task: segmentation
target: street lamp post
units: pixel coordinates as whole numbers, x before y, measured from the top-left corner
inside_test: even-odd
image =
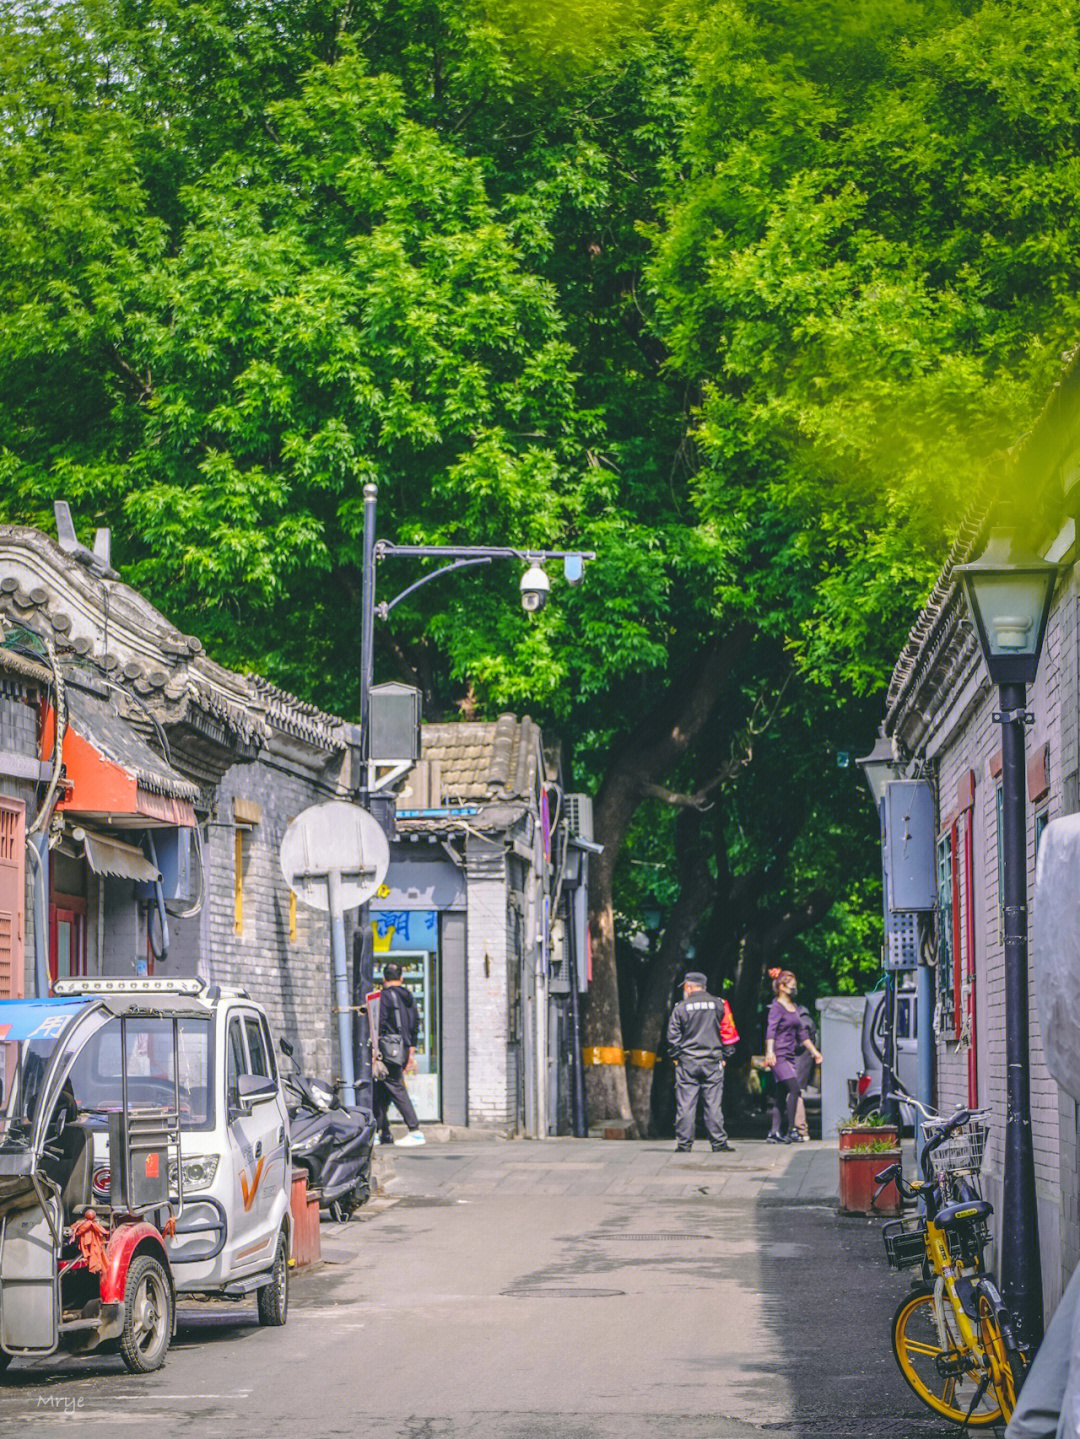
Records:
[[[882,729],[871,752],[855,761],[862,770],[878,813],[883,869],[883,907],[886,939],[887,943],[889,917],[887,879],[884,869],[885,797],[888,784],[897,774],[898,768],[891,743]],[[887,968],[886,977],[884,1041],[882,1063],[881,1112],[886,1121],[898,1123],[899,1111],[896,1095],[895,1060],[895,975]]]
[[[376,538],[378,485],[370,481],[363,486],[363,553],[362,566],[359,725],[360,782],[356,787],[356,801],[366,807],[376,786],[372,765],[370,709],[374,669],[374,624],[376,616],[385,620],[397,604],[429,582],[453,571],[488,564],[497,559],[516,559],[526,565],[519,587],[523,610],[534,614],[546,606],[551,583],[543,567],[546,562],[562,560],[565,580],[573,586],[582,583],[585,563],[596,559],[593,551],[538,550],[509,547],[399,545]],[[374,982],[374,957],[370,929],[370,906],[364,903],[359,912],[360,951],[355,980],[357,1102],[371,1108],[373,1095],[370,1035],[364,1001]],[[430,558],[445,561],[439,568],[428,572],[388,602],[377,603],[376,562],[393,557]]]
[[[1001,1277],[1003,1297],[1020,1321],[1024,1344],[1034,1347],[1042,1335],[1042,1290],[1030,1101],[1027,863],[1024,726],[1034,719],[1026,710],[1026,686],[1035,680],[1058,570],[1057,566],[1022,550],[1009,530],[993,530],[982,557],[972,563],[957,567],[991,681],[998,689],[1000,709],[993,714],[1002,729],[1002,896],[1005,977],[1006,1107]]]

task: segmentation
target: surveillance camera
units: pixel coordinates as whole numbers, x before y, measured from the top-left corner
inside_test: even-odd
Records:
[[[522,608],[529,613],[535,613],[543,609],[547,602],[550,589],[550,580],[542,567],[537,564],[531,564],[522,577],[520,584]]]

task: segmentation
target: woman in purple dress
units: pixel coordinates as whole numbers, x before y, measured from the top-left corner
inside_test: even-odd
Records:
[[[768,1139],[773,1142],[795,1143],[798,1137],[795,1127],[795,1116],[801,1088],[796,1058],[800,1050],[806,1050],[820,1065],[822,1057],[808,1033],[804,1019],[795,1001],[797,982],[791,971],[782,971],[773,982],[775,998],[769,1009],[767,1020],[765,1066],[772,1069],[778,1093],[773,1112],[773,1123]],[[782,1136],[779,1129],[779,1101],[782,1094],[785,1125]]]

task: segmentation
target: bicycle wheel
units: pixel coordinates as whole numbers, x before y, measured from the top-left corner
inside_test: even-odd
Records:
[[[992,1383],[997,1396],[1003,1417],[1007,1421],[1012,1417],[1024,1375],[1024,1361],[1019,1351],[1007,1349],[997,1320],[986,1297],[982,1296],[979,1301],[979,1318],[980,1338],[991,1364]]]
[[[965,1351],[951,1310],[947,1306],[944,1315],[945,1346],[942,1345],[932,1292],[924,1289],[913,1292],[901,1304],[893,1317],[892,1344],[899,1368],[909,1386],[930,1409],[958,1424],[967,1423],[973,1427],[989,1426],[1002,1420],[1002,1410],[998,1395],[990,1382],[978,1393],[984,1377],[976,1355]]]

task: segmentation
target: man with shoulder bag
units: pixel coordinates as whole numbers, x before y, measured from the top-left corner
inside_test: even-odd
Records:
[[[388,962],[384,967],[379,1009],[378,1042],[373,1055],[374,1099],[374,1114],[381,1144],[393,1144],[388,1115],[391,1102],[399,1110],[409,1132],[399,1141],[399,1146],[418,1146],[426,1142],[404,1080],[405,1074],[415,1071],[415,1052],[419,1023],[418,1011],[412,993],[402,982],[401,966]]]

